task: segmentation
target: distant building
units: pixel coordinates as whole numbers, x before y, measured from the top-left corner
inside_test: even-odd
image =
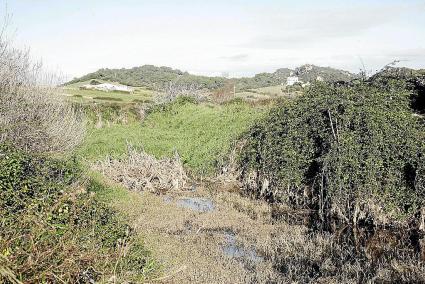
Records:
[[[286,86],[287,84],[287,86],[291,86],[295,84],[295,83],[299,83],[300,81],[298,77],[296,76],[291,76],[287,78]]]
[[[130,93],[133,92],[133,88],[123,85],[118,85],[107,83],[103,83],[101,84],[93,85],[89,84],[81,86],[81,89],[89,89],[103,91],[107,92],[114,91],[126,92]]]

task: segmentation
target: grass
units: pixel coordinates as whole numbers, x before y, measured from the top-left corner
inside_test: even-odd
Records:
[[[277,86],[272,86],[254,89],[251,89],[243,91],[236,93],[236,97],[244,99],[248,101],[252,101],[261,100],[279,97],[286,97],[287,95],[282,90],[282,86],[280,85],[275,85]]]
[[[119,157],[126,153],[127,141],[137,147],[143,147],[146,152],[152,154],[158,158],[166,156],[172,156],[177,151],[186,167],[198,174],[212,174],[228,152],[233,141],[244,131],[261,115],[263,111],[243,103],[237,103],[221,105],[184,103],[186,104],[173,104],[168,110],[152,112],[143,123],[133,123],[126,125],[114,125],[108,128],[91,129],[86,140],[78,154],[90,161],[102,159],[109,155],[113,157]]]
[[[236,98],[239,98],[248,101],[257,101],[261,100],[270,99],[270,96],[250,91],[245,91],[237,93],[236,94]]]
[[[138,220],[142,214],[146,211],[146,207],[140,205],[140,197],[138,193],[132,192],[122,186],[112,182],[99,173],[99,172],[88,170],[88,175],[92,181],[100,185],[94,190],[95,196],[98,201],[106,204],[114,209],[114,210],[122,220],[131,225],[132,229],[137,229],[134,224],[134,220]],[[133,244],[139,249],[146,261],[145,261],[143,269],[138,274],[134,275],[143,283],[148,279],[159,277],[162,273],[162,268],[160,264],[146,247],[145,244],[146,240],[141,232],[137,231],[131,231],[134,233]],[[130,268],[129,263],[124,263]]]
[[[260,88],[254,89],[256,92],[268,95],[275,96],[280,96],[284,95],[283,91],[282,90],[282,86],[280,85],[275,85],[277,86],[272,86]]]
[[[71,101],[82,103],[95,102],[105,102],[109,101],[126,103],[133,102],[143,102],[150,101],[154,94],[154,92],[140,87],[135,88],[133,93],[122,92],[116,91],[112,92],[108,92],[96,90],[83,90],[78,88],[83,85],[90,83],[88,82],[80,82],[74,84],[65,86],[63,89],[64,94],[69,97]]]
[[[124,103],[132,102],[137,99],[142,101],[147,100],[152,98],[154,92],[146,90],[144,92],[143,90],[137,91],[131,94],[123,92],[108,92],[96,90],[91,90],[69,89],[64,89],[64,93],[73,101],[77,102],[84,103],[101,100],[103,101],[108,100],[115,101],[118,99]]]

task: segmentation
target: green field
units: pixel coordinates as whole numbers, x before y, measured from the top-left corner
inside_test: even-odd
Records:
[[[236,93],[236,97],[244,99],[244,100],[253,101],[268,99],[279,97],[287,96],[287,94],[283,92],[282,87],[281,85],[275,85],[277,86],[272,86],[254,89],[250,89]]]
[[[232,142],[256,120],[265,111],[258,108],[254,108],[244,103],[235,103],[223,105],[203,104],[176,102],[165,110],[152,112],[142,124],[136,123],[125,125],[114,125],[110,127],[90,130],[87,139],[78,154],[91,161],[102,159],[109,155],[117,157],[125,154],[127,142],[137,147],[143,147],[146,152],[153,154],[157,157],[172,156],[176,150],[181,157],[184,164],[191,170],[199,174],[211,174],[219,163],[229,151]]]
[[[113,91],[115,92],[110,92],[95,90],[88,90],[80,89],[80,86],[90,83],[88,82],[79,82],[63,87],[63,94],[68,97],[71,101],[80,103],[101,102],[128,103],[134,102],[135,103],[147,103],[151,102],[155,92],[141,87],[134,88],[134,92],[132,93]]]
[[[274,96],[280,96],[284,95],[284,94],[282,90],[282,86],[280,85],[275,85],[277,86],[272,86],[260,88],[254,89],[255,92],[267,95]]]

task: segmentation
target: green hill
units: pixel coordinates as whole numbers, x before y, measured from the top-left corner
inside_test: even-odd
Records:
[[[308,82],[312,82],[316,80],[322,80],[326,82],[350,81],[356,77],[356,75],[351,73],[347,71],[336,69],[329,67],[323,67],[307,64],[299,67],[294,70],[294,75],[299,77],[299,79],[305,83]]]
[[[130,69],[111,69],[105,68],[78,78],[76,78],[66,84],[66,85],[95,79],[110,81],[136,87],[145,87],[153,89],[160,89],[170,82],[178,81],[182,84],[195,84],[201,88],[214,89],[224,86],[226,79],[221,77],[211,77],[192,75],[187,72],[182,71],[168,67],[158,67],[151,65],[144,65],[139,67],[135,67]]]
[[[331,82],[340,81],[349,81],[355,77],[355,75],[345,71],[327,67],[320,67],[312,65],[304,65],[295,69],[281,68],[272,73],[261,73],[257,74],[253,77],[249,77],[228,79],[223,77],[213,77],[193,75],[186,72],[168,67],[158,67],[151,65],[144,65],[128,69],[101,69],[97,71],[75,79],[67,83],[67,85],[90,80],[95,79],[121,83],[129,86],[142,87],[153,89],[161,89],[171,82],[177,82],[180,84],[193,84],[198,87],[212,90],[221,88],[229,84],[235,84],[237,90],[246,90],[274,86],[284,84],[288,76],[299,76],[304,83],[315,81],[319,77],[325,81]]]

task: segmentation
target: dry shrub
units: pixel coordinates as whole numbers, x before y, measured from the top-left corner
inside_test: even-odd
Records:
[[[138,191],[142,191],[147,190],[152,192],[185,189],[187,185],[188,178],[185,172],[181,161],[177,153],[174,158],[168,158],[158,159],[142,151],[138,151],[133,147],[128,145],[128,157],[120,160],[108,158],[94,165],[94,168],[113,180],[120,183],[131,190]]]
[[[84,136],[85,130],[81,114],[60,95],[58,89],[54,86],[58,80],[52,75],[47,75],[43,72],[41,63],[31,61],[29,50],[20,50],[10,46],[10,42],[0,30],[0,142],[6,142],[13,143],[16,147],[26,150],[40,152],[63,152],[71,149],[78,145]]]
[[[271,243],[266,249],[266,253],[274,265],[284,278],[284,283],[423,283],[425,279],[425,266],[423,261],[417,259],[414,250],[410,245],[411,240],[402,232],[394,232],[387,230],[383,230],[371,232],[361,232],[345,227],[334,233],[321,232],[311,233],[306,228],[293,226],[289,229],[282,231]],[[365,233],[369,236],[361,235]]]
[[[155,97],[155,104],[163,104],[170,103],[174,101],[180,97],[188,97],[193,98],[196,102],[207,101],[207,95],[205,91],[198,85],[193,83],[188,83],[170,82],[165,85]]]
[[[224,103],[232,100],[235,99],[235,84],[230,82],[226,84],[221,88],[216,90],[212,93],[212,100],[217,103]]]

